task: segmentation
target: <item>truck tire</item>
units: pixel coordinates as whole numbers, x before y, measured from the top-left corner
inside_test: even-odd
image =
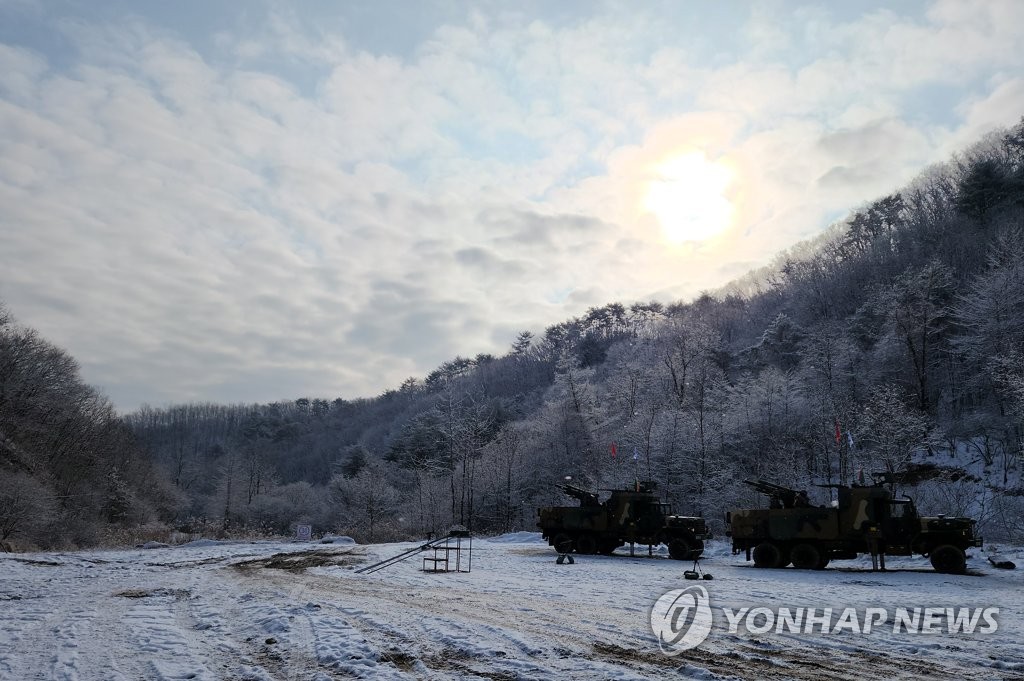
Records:
[[[695,538],[678,537],[669,541],[668,544],[670,558],[677,560],[696,560],[703,554],[704,545],[702,541]]]
[[[574,548],[574,543],[571,537],[565,533],[557,533],[551,540],[551,545],[560,553],[571,553]]]
[[[582,534],[577,537],[575,544],[577,553],[589,555],[597,554],[599,550],[597,538],[591,534]]]
[[[681,538],[677,538],[669,541],[668,544],[669,554],[670,558],[677,560],[686,560],[690,553],[690,547],[687,541]]]
[[[758,568],[778,568],[784,565],[782,552],[778,546],[770,542],[764,542],[754,547],[752,555],[754,566]]]
[[[600,547],[600,553],[603,555],[612,555],[621,544],[617,539],[606,539],[601,542]]]
[[[933,549],[930,554],[930,559],[934,569],[938,572],[948,574],[964,574],[966,571],[966,558],[964,552],[956,546],[947,544],[941,545]]]
[[[814,545],[807,543],[801,543],[793,547],[790,553],[790,558],[794,567],[798,569],[819,569],[822,560],[820,551]]]

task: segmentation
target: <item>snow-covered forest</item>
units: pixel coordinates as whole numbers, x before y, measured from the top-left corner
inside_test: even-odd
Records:
[[[375,398],[346,400],[321,397],[259,405],[185,404],[118,415],[104,396],[81,381],[73,358],[15,320],[16,311],[0,312],[0,540],[16,547],[86,545],[160,532],[285,533],[298,521],[370,542],[415,537],[459,523],[481,533],[534,529],[537,506],[568,502],[553,486],[568,475],[584,487],[605,488],[651,479],[680,512],[704,515],[718,531],[725,509],[756,500],[738,481],[755,476],[810,490],[815,482],[850,482],[862,471],[918,469],[904,484],[925,511],[973,515],[987,540],[1024,540],[1024,492],[1019,475],[1024,423],[1024,122],[926,171],[901,190],[858,207],[822,235],[779,255],[772,265],[688,302],[611,303],[537,333],[523,331],[505,355],[454,359]]]

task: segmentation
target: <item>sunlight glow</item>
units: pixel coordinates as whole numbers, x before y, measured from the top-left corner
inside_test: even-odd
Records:
[[[643,202],[643,209],[656,217],[667,239],[675,244],[690,241],[703,241],[727,229],[731,224],[735,208],[725,194],[734,178],[734,172],[721,161],[710,162],[703,153],[698,151],[676,156],[655,167],[656,179],[651,182]]]

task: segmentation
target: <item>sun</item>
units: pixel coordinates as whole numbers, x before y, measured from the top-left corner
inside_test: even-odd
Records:
[[[667,239],[675,244],[690,241],[704,241],[726,230],[733,222],[734,206],[726,194],[735,177],[732,169],[723,161],[709,161],[703,152],[696,151],[672,157],[654,167],[655,177],[649,184],[643,203],[644,211],[653,214],[658,221]]]

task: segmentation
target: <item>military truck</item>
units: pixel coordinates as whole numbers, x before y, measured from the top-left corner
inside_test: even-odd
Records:
[[[872,485],[821,485],[837,490],[838,502],[826,507],[812,506],[805,493],[760,480],[743,481],[770,498],[770,509],[733,510],[725,515],[734,553],[746,551],[746,558],[760,568],[780,568],[791,564],[798,569],[823,569],[831,560],[856,558],[860,554],[871,554],[875,563],[880,557],[883,570],[885,555],[921,555],[929,557],[935,570],[942,573],[963,574],[966,568],[966,548],[982,546],[982,540],[974,535],[974,519],[952,517],[920,517],[911,498],[896,498],[884,484],[890,477],[877,477]]]
[[[596,554],[610,555],[619,547],[627,543],[654,546],[664,544],[668,547],[670,557],[678,560],[699,558],[704,548],[703,539],[710,537],[704,519],[674,515],[671,505],[658,499],[655,485],[650,482],[638,482],[633,489],[614,489],[605,501],[601,502],[599,494],[568,484],[558,486],[564,493],[578,501],[580,505],[539,508],[539,525],[547,542],[561,553]]]

